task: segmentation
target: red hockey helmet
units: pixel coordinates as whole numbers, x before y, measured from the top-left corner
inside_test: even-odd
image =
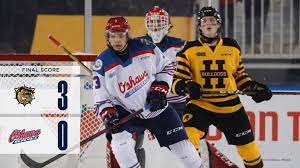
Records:
[[[130,27],[127,20],[123,17],[119,16],[120,17],[113,17],[108,20],[106,27],[106,38],[108,38],[109,33],[121,32],[125,33],[129,34],[128,33],[130,29]]]
[[[146,14],[145,23],[146,28],[148,32],[148,35],[151,36],[152,39],[154,43],[158,43],[162,40],[164,36],[168,34],[169,30],[171,27],[169,15],[166,11],[158,6],[154,6],[153,8],[149,10]]]

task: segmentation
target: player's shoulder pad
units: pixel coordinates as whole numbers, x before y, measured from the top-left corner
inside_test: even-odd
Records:
[[[241,49],[238,43],[235,39],[229,38],[222,38],[223,42],[223,46],[229,46],[234,47],[238,49],[240,52]]]
[[[144,38],[141,38],[140,40],[142,44],[147,45],[152,45],[154,43],[148,39]]]
[[[141,43],[145,45],[148,45],[153,44],[151,37],[147,35],[143,35],[145,36],[140,36],[135,38],[135,39],[140,40]]]
[[[169,43],[172,45],[175,45],[182,46],[187,42],[185,40],[175,37],[170,36],[166,36],[166,38],[167,38]]]
[[[195,40],[193,41],[186,41],[186,42],[183,48],[177,55],[182,54],[189,49],[196,46],[202,46],[202,45],[199,40]]]
[[[106,67],[113,63],[112,57],[111,53],[109,49],[106,49],[106,50],[99,54],[97,57],[93,66],[93,71],[95,71],[104,76],[105,70],[104,72],[105,67]]]
[[[132,39],[128,42],[130,46],[131,47],[136,48],[138,50],[149,49],[153,50],[156,47],[154,43],[151,41],[145,38],[135,38],[133,39]]]

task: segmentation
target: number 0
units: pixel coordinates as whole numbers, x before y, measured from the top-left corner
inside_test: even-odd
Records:
[[[61,110],[66,110],[68,106],[68,98],[66,94],[68,93],[68,85],[66,81],[59,81],[58,86],[58,92],[61,93],[61,98],[58,98],[58,108]]]
[[[61,150],[66,150],[68,146],[68,123],[65,121],[60,121],[58,124],[58,148]]]

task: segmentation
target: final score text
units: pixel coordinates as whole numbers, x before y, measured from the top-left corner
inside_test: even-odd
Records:
[[[60,72],[60,68],[58,67],[23,67],[21,70],[22,72],[27,73],[44,73],[42,72],[46,73],[53,72],[59,73]]]

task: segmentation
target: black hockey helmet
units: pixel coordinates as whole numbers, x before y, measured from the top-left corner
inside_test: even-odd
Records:
[[[198,25],[200,25],[201,21],[202,18],[207,16],[211,16],[215,17],[218,23],[221,24],[222,20],[221,22],[221,18],[219,12],[215,10],[216,9],[210,6],[208,7],[204,7],[198,12],[197,17]]]
[[[212,16],[216,18],[217,23],[219,23],[221,25],[222,19],[221,21],[221,17],[218,11],[214,8],[210,6],[206,7],[204,7],[198,12],[197,17],[197,22],[198,29],[200,33],[201,39],[208,43],[214,42],[214,41],[218,40],[218,39],[220,35],[222,30],[221,31],[221,26],[218,29],[216,33],[216,36],[212,38],[208,37],[207,37],[204,35],[203,34],[199,27],[201,26],[201,19],[204,17],[208,16]]]

